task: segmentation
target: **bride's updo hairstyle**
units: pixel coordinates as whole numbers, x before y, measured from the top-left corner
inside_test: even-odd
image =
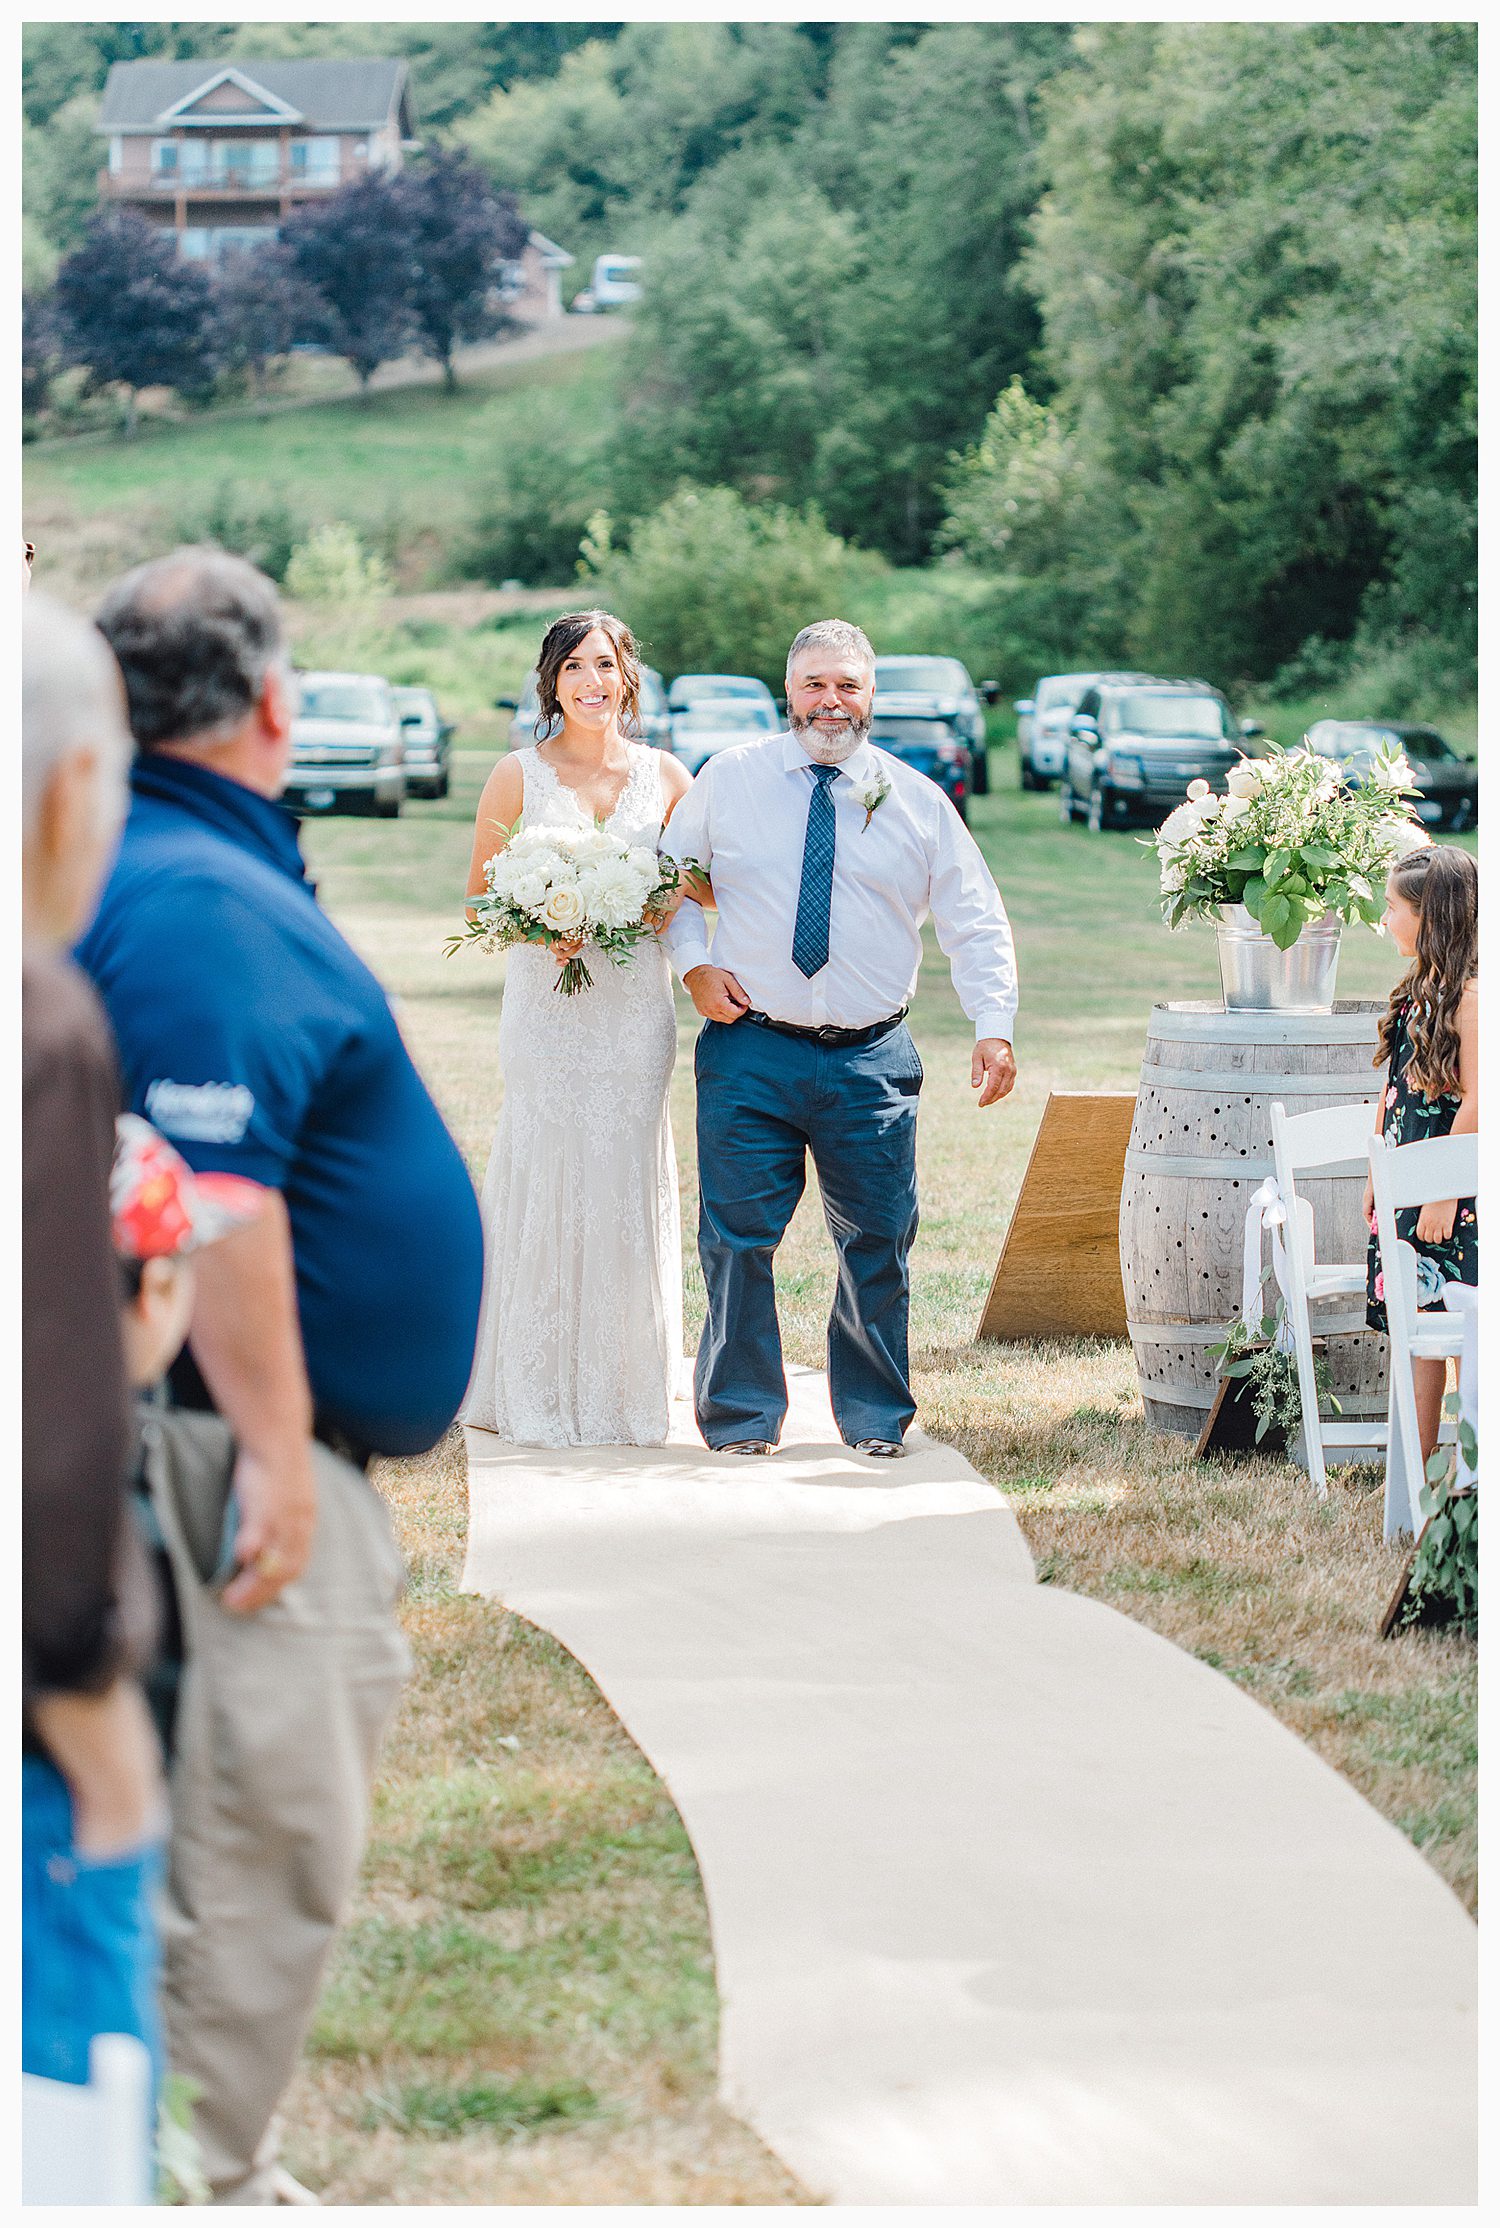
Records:
[[[639,735],[639,694],[641,673],[639,652],[631,631],[622,621],[606,611],[596,609],[567,614],[554,621],[545,634],[538,656],[537,671],[539,714],[534,731],[539,742],[549,739],[562,725],[562,714],[557,692],[557,678],[565,661],[595,628],[605,633],[614,648],[622,681],[621,728],[628,734]]]

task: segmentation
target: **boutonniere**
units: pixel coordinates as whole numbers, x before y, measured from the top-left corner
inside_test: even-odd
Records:
[[[857,802],[863,807],[865,815],[862,832],[867,830],[875,813],[891,794],[891,782],[883,774],[877,773],[866,785],[855,792]]]

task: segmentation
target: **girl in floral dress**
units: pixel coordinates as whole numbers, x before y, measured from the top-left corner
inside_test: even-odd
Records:
[[[1428,847],[1407,855],[1389,871],[1383,925],[1409,966],[1394,990],[1380,1029],[1377,1062],[1389,1061],[1389,1076],[1379,1108],[1377,1129],[1393,1147],[1452,1133],[1478,1132],[1477,940],[1478,880],[1474,858],[1455,847]],[[1417,1252],[1419,1306],[1424,1312],[1442,1308],[1444,1282],[1478,1283],[1478,1224],[1474,1199],[1438,1201],[1397,1213],[1397,1231]],[[1416,1401],[1424,1464],[1437,1443],[1447,1364],[1433,1359],[1414,1363]],[[1388,1329],[1371,1182],[1367,1181],[1364,1205],[1371,1227],[1367,1271],[1367,1321],[1379,1331]]]

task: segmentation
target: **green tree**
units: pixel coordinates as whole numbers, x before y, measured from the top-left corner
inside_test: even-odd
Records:
[[[66,254],[81,244],[89,221],[99,204],[99,173],[105,160],[105,144],[96,131],[98,99],[92,92],[81,92],[60,107],[43,129],[22,119],[22,187],[24,215],[38,240],[45,241],[56,255]]]
[[[523,436],[501,447],[457,539],[452,568],[457,577],[500,585],[511,578],[538,585],[566,583],[576,576],[580,550],[590,519],[608,501],[607,434],[602,422],[580,432],[578,407],[568,394],[539,392],[527,415]]]
[[[636,524],[625,549],[612,547],[607,521],[597,521],[585,549],[587,572],[595,591],[626,616],[650,662],[664,672],[731,670],[757,675],[776,691],[783,685],[786,651],[801,626],[836,612],[853,584],[871,567],[828,531],[816,511],[749,505],[732,489],[686,487]]]
[[[1453,668],[1471,660],[1475,287],[1474,32],[1462,24],[1095,25],[1076,34],[1076,62],[1044,91],[1046,193],[1037,211],[1029,269],[1045,321],[1044,363],[1080,449],[1096,542],[1130,586],[1125,649],[1141,662],[1213,669],[1226,680],[1270,676],[1312,636],[1370,646],[1393,631]]]
[[[646,291],[628,349],[614,479],[616,502],[630,515],[646,510],[678,479],[733,486],[752,498],[806,503],[816,492],[820,449],[845,404],[837,334],[840,301],[863,261],[855,229],[813,185],[786,182],[782,160],[762,149],[725,161],[702,183],[685,218],[663,233],[650,261]]]

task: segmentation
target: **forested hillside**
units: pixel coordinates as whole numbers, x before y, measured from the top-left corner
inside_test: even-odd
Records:
[[[610,411],[582,442],[568,417],[539,414],[534,445],[498,471],[480,523],[508,573],[553,575],[594,511],[607,510],[616,548],[684,484],[732,489],[749,505],[812,510],[842,539],[907,567],[949,558],[990,579],[997,651],[1006,667],[1095,657],[1202,670],[1229,685],[1319,690],[1358,674],[1388,713],[1471,692],[1475,648],[1476,32],[1463,24],[677,24],[612,25],[46,25],[27,28],[25,92],[35,256],[66,245],[87,207],[73,146],[110,59],[127,52],[395,51],[411,56],[420,131],[471,150],[537,226],[573,251],[575,287],[603,248],[643,255],[646,284]]]

